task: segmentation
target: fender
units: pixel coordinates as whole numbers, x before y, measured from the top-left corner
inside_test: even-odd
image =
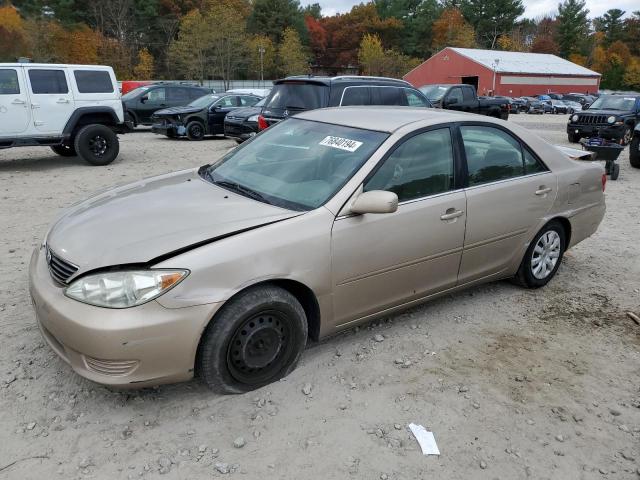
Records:
[[[120,124],[120,122],[116,113],[113,108],[101,106],[94,106],[90,107],[81,107],[76,109],[71,116],[64,127],[63,134],[66,138],[70,136],[80,120],[83,116],[97,114],[104,115],[106,114],[113,122],[114,126]]]

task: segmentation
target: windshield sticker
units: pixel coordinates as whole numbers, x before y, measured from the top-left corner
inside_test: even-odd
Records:
[[[321,145],[339,149],[351,152],[355,152],[364,142],[361,142],[341,137],[327,136],[318,144]]]

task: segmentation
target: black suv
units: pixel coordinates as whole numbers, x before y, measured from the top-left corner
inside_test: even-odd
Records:
[[[337,106],[372,105],[386,105],[424,107],[430,107],[431,103],[421,92],[405,81],[383,77],[348,76],[328,77],[300,76],[295,76],[275,81],[258,120],[261,130],[288,117],[303,111]]]
[[[594,101],[588,109],[571,116],[567,127],[568,141],[576,143],[583,137],[598,136],[612,140],[619,141],[622,145],[626,145],[631,141],[633,129],[640,120],[640,95],[616,95],[603,95]]]
[[[122,96],[123,105],[125,113],[125,120],[132,122],[134,126],[141,125],[152,125],[151,116],[158,110],[171,107],[183,106],[202,96],[212,93],[211,89],[193,85],[174,83],[156,83],[139,87]]]

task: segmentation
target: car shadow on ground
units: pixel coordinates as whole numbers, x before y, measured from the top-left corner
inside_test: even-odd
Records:
[[[84,166],[90,168],[101,168],[90,165],[79,157],[64,157],[56,155],[49,155],[51,156],[5,159],[0,156],[0,172],[6,172],[14,170],[43,171],[51,170],[62,167],[79,166]],[[117,158],[114,163],[118,161]]]

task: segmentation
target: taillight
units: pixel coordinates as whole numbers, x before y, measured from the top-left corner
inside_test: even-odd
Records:
[[[267,122],[263,116],[259,114],[258,119],[258,129],[260,130],[264,130],[268,128],[269,126]]]
[[[606,184],[607,180],[607,177],[605,172],[604,174],[603,172],[601,181],[602,183],[602,190],[604,193]]]

